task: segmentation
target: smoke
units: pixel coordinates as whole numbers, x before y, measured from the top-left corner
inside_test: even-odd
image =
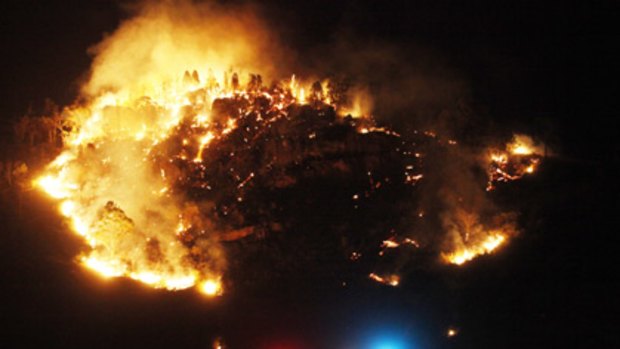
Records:
[[[469,84],[459,71],[449,65],[441,53],[410,42],[406,43],[373,40],[369,40],[345,28],[332,38],[329,42],[312,49],[301,64],[308,71],[321,72],[325,75],[345,80],[356,89],[366,91],[365,97],[372,106],[372,114],[380,121],[391,124],[397,128],[433,129],[447,135],[466,125],[470,116],[467,105],[471,102],[471,92]]]
[[[488,164],[480,160],[480,155],[472,149],[467,147],[449,147],[445,148],[437,148],[427,154],[426,166],[427,174],[426,181],[421,183],[420,200],[420,210],[429,213],[427,224],[422,231],[422,239],[435,246],[446,255],[460,251],[466,251],[475,246],[483,246],[485,242],[499,234],[505,239],[516,234],[516,218],[514,213],[503,211],[495,205],[484,188],[487,179],[484,166]],[[444,233],[437,235],[437,230]]]
[[[255,14],[250,6],[219,6],[214,3],[200,3],[180,0],[178,1],[145,1],[136,6],[134,16],[120,25],[118,29],[100,43],[90,49],[90,53],[94,55],[89,81],[81,89],[86,96],[95,96],[105,91],[134,91],[147,92],[152,84],[163,80],[173,80],[179,78],[187,70],[191,71],[196,70],[202,79],[211,78],[221,79],[224,73],[234,71],[240,74],[258,73],[267,78],[275,78],[276,72],[286,66],[287,58],[280,48],[277,38]]]

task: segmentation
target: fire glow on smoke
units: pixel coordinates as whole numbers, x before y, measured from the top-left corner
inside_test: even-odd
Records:
[[[273,58],[263,54],[270,51],[268,36],[252,16],[245,14],[211,14],[210,9],[184,5],[174,10],[167,6],[149,6],[137,17],[124,23],[117,31],[97,46],[90,79],[83,87],[79,102],[64,109],[62,115],[69,127],[63,136],[64,150],[35,181],[36,185],[59,202],[59,209],[75,233],[81,236],[90,248],[79,258],[83,265],[104,277],[127,277],[153,287],[177,290],[195,287],[206,295],[222,295],[226,259],[220,242],[238,239],[252,233],[251,229],[228,229],[215,226],[204,207],[178,188],[188,171],[194,171],[201,180],[191,184],[202,191],[218,191],[217,186],[204,176],[210,150],[238,135],[241,127],[248,137],[257,137],[284,120],[290,121],[294,108],[308,108],[320,116],[334,112],[340,123],[354,128],[360,138],[380,134],[397,139],[401,137],[397,132],[376,125],[370,115],[369,97],[359,93],[345,96],[329,81],[301,81],[293,75],[269,85],[264,82],[275,72]],[[446,262],[460,265],[480,255],[494,252],[514,234],[514,226],[487,227],[475,213],[456,208],[450,211],[446,225],[447,237],[440,257]],[[541,158],[541,151],[529,137],[519,135],[503,149],[491,149],[483,155],[489,178],[487,190],[492,190],[497,182],[507,182],[535,172]],[[258,175],[258,171],[229,168],[230,175],[239,193],[237,201],[244,201],[243,191]],[[414,186],[425,179],[421,169],[411,165],[403,169],[404,182]],[[421,248],[416,239],[384,240],[383,249],[391,249],[404,245]],[[392,286],[399,285],[400,276],[370,273],[372,280]],[[309,129],[306,136],[310,141],[318,136]],[[240,143],[250,143],[253,139],[243,138]],[[418,158],[425,155],[416,153],[411,157]],[[382,184],[372,182],[376,190]],[[428,138],[437,137],[430,131]]]

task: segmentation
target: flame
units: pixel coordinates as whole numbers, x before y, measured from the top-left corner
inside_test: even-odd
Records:
[[[506,148],[511,154],[516,155],[522,155],[543,154],[543,148],[535,143],[532,138],[526,135],[520,134],[515,134],[511,142],[507,144]]]
[[[378,274],[374,273],[370,273],[369,276],[370,279],[379,283],[394,287],[399,286],[400,282],[400,276],[395,274],[392,274],[384,276],[379,276]]]
[[[400,243],[397,242],[392,240],[384,240],[382,246],[384,248],[396,248],[400,246]]]
[[[54,198],[58,199],[62,199],[70,196],[71,191],[77,189],[76,184],[66,182],[62,180],[62,178],[50,175],[46,175],[39,178],[34,181],[35,186],[43,188],[48,194]],[[64,211],[69,208],[66,208],[61,210]]]
[[[488,154],[488,174],[489,180],[487,186],[487,191],[494,190],[496,182],[507,182],[519,179],[526,175],[532,174],[536,171],[541,159],[545,152],[542,146],[536,144],[531,137],[525,135],[517,134],[513,136],[512,141],[506,144],[503,150],[499,149],[491,149]]]
[[[208,296],[214,296],[221,295],[223,292],[221,281],[216,279],[211,279],[203,282],[200,286],[200,291],[204,294]]]
[[[533,153],[533,150],[530,148],[526,146],[522,145],[517,145],[517,146],[509,150],[514,155],[529,155]]]
[[[202,161],[202,154],[205,147],[216,137],[214,135],[210,130],[205,136],[201,137],[200,142],[199,140],[199,145],[197,154],[194,160],[194,162],[198,162]]]
[[[485,239],[476,244],[469,246],[465,246],[451,253],[443,253],[442,256],[446,262],[453,264],[461,265],[471,260],[480,255],[489,254],[496,250],[500,246],[506,242],[507,236],[501,232],[491,232]]]
[[[354,91],[352,100],[347,104],[339,106],[339,113],[345,115],[349,115],[354,118],[368,117],[371,113],[372,105],[372,99],[369,92],[364,89],[358,89]]]
[[[443,214],[442,219],[443,226],[447,233],[441,254],[441,259],[446,263],[450,264],[461,265],[479,256],[494,253],[509,241],[509,238],[517,234],[514,214],[506,213],[491,215],[488,217],[481,217],[480,210],[477,210],[472,207],[463,207],[461,200],[454,200],[455,206]]]
[[[457,328],[451,327],[446,331],[446,335],[449,339],[450,338],[457,336],[459,334],[459,330]]]

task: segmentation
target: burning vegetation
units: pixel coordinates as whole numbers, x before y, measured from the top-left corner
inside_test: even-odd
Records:
[[[254,17],[246,15],[211,14],[214,9],[150,6],[95,48],[96,55],[91,76],[77,102],[53,116],[62,121],[62,151],[33,182],[60,203],[60,213],[66,217],[73,231],[83,237],[89,248],[78,260],[85,266],[106,277],[128,277],[156,288],[175,290],[196,287],[207,296],[224,293],[224,275],[239,241],[260,242],[278,234],[310,234],[312,239],[335,239],[343,259],[353,263],[370,255],[382,257],[398,249],[429,250],[445,262],[460,265],[480,255],[494,252],[516,233],[513,215],[500,212],[484,195],[499,183],[511,181],[534,172],[542,159],[542,151],[529,137],[518,135],[503,149],[477,149],[477,161],[465,164],[477,170],[446,186],[443,168],[464,162],[462,147],[457,140],[445,139],[430,130],[403,134],[377,123],[370,114],[368,96],[356,94],[343,80],[300,79],[295,76],[266,80],[274,71],[272,63],[266,63],[267,37]],[[370,280],[397,287],[402,279],[397,273],[380,274],[368,269]],[[430,190],[441,200],[438,205],[424,199]],[[466,177],[467,186],[458,185]]]

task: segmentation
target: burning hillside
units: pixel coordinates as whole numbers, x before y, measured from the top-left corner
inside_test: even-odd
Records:
[[[337,240],[344,259],[354,261],[371,254],[382,255],[395,248],[406,246],[436,253],[447,263],[460,264],[497,249],[516,233],[513,217],[498,210],[484,195],[484,188],[491,191],[497,182],[507,182],[534,172],[541,159],[541,152],[530,138],[518,136],[503,149],[472,149],[430,131],[401,134],[377,123],[364,108],[364,99],[341,81],[291,78],[267,80],[264,76],[228,67],[241,66],[252,71],[271,71],[270,64],[262,69],[257,54],[264,49],[263,31],[256,31],[254,19],[223,16],[203,24],[200,10],[184,17],[186,11],[164,7],[147,8],[141,16],[127,22],[99,46],[90,80],[84,87],[82,98],[60,114],[65,123],[62,153],[48,165],[35,184],[60,202],[60,211],[75,232],[83,237],[89,248],[80,258],[82,264],[107,277],[126,276],[154,287],[175,290],[198,286],[201,291],[211,296],[222,292],[228,256],[225,244],[243,240],[259,241],[275,234],[293,234],[314,229],[311,238]],[[398,275],[380,275],[368,270],[371,279],[396,287],[401,279]],[[444,170],[449,167],[475,169],[452,183]],[[441,182],[436,193],[442,203],[438,206],[424,199],[426,192]],[[476,190],[457,185],[464,177]],[[224,25],[229,29],[223,37],[218,35]],[[466,150],[480,155],[463,157]]]

